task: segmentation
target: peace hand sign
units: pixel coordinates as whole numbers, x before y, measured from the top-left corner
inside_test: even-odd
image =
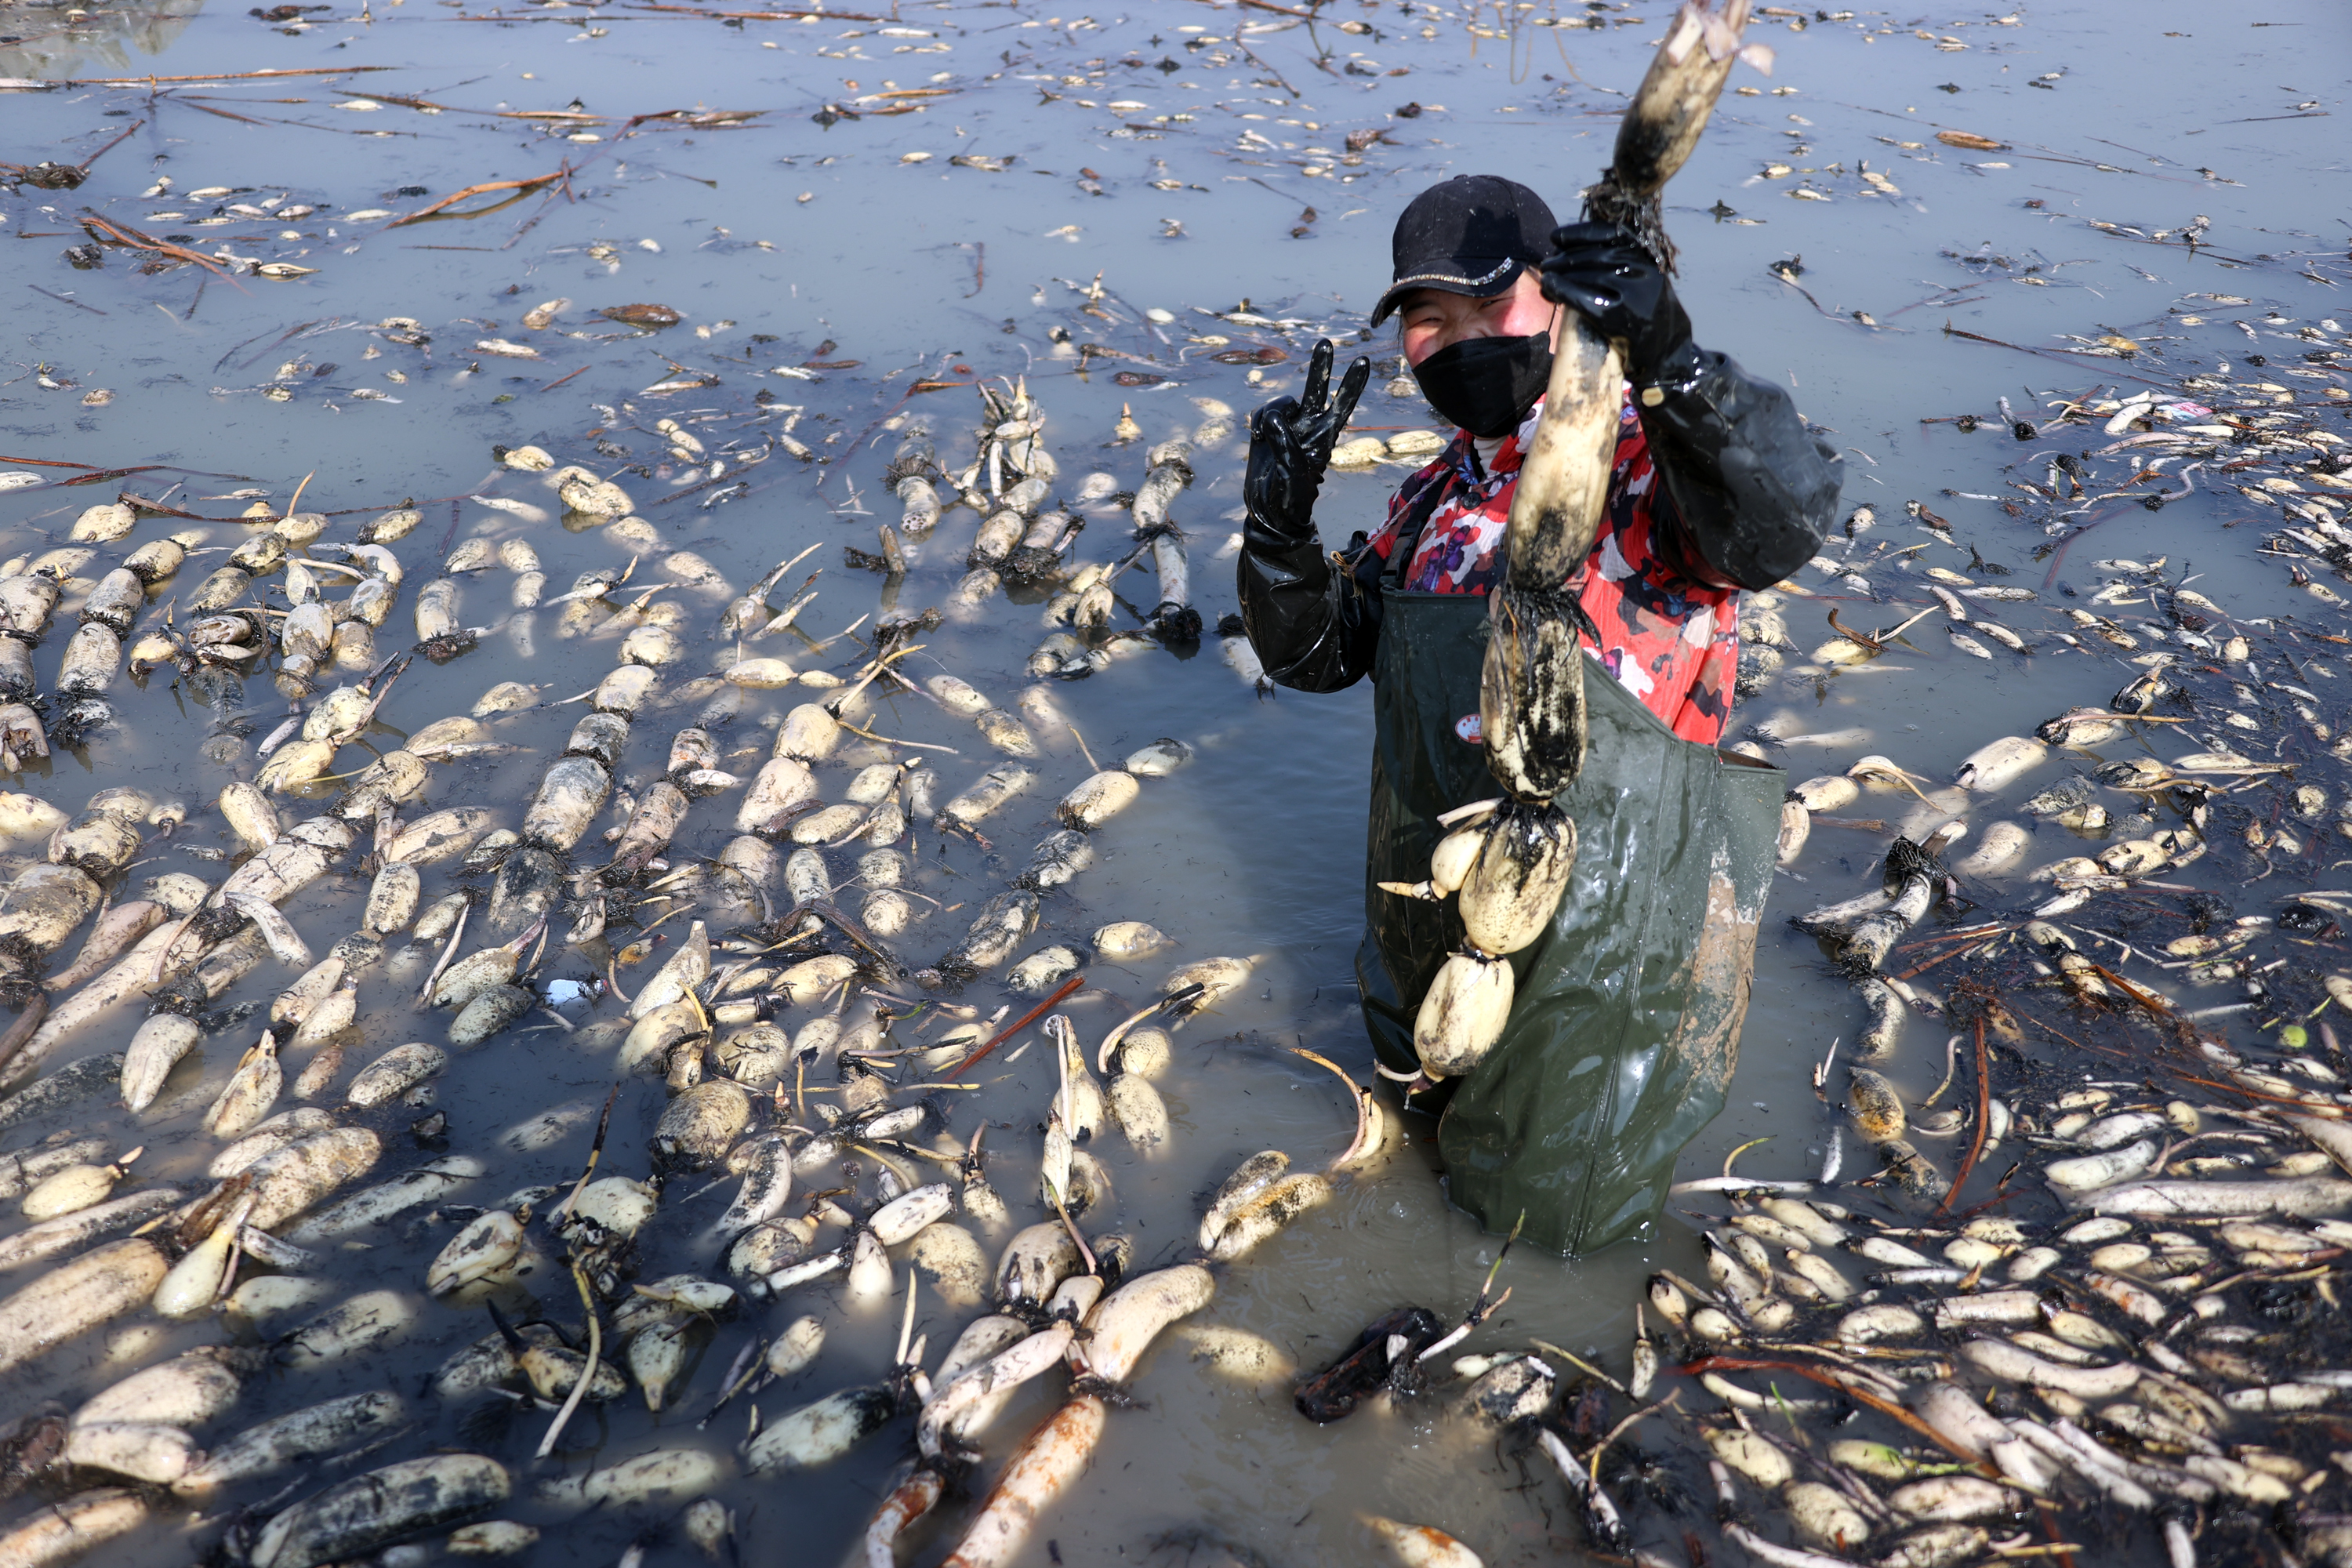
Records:
[[[1251,420],[1252,443],[1243,497],[1253,521],[1278,534],[1297,539],[1312,535],[1312,508],[1333,448],[1370,380],[1371,366],[1369,358],[1358,357],[1344,374],[1336,400],[1330,396],[1330,374],[1335,355],[1333,342],[1319,339],[1311,355],[1302,395],[1278,397],[1258,409]]]

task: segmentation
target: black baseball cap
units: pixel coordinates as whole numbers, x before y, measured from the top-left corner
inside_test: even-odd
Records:
[[[1423,192],[1403,210],[1392,236],[1393,279],[1370,319],[1375,326],[1391,313],[1406,294],[1423,288],[1482,298],[1509,290],[1524,268],[1542,262],[1557,223],[1549,206],[1531,188],[1496,175],[1456,175]]]

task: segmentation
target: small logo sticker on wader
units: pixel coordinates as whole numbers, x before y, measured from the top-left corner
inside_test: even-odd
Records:
[[[1454,727],[1456,734],[1462,741],[1474,745],[1481,744],[1483,740],[1481,714],[1473,712],[1459,719]]]

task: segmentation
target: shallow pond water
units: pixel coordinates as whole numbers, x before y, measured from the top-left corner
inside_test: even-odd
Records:
[[[1290,389],[1317,334],[1358,340],[1401,204],[1449,173],[1504,171],[1572,209],[1669,15],[1666,6],[1334,5],[1311,26],[1278,5],[1156,5],[1086,16],[1035,5],[894,4],[886,17],[700,6],[371,1],[311,8],[0,6],[0,78],[11,157],[89,167],[79,184],[0,195],[16,286],[0,440],[0,557],[37,556],[119,488],[168,506],[74,574],[95,578],[136,543],[189,529],[205,539],[154,605],[189,591],[244,534],[247,505],[327,513],[329,542],[407,500],[425,521],[394,546],[407,581],[379,649],[403,646],[416,591],[464,540],[530,541],[551,586],[635,561],[631,594],[690,550],[737,590],[812,544],[772,602],[822,566],[796,630],[753,649],[854,672],[865,616],[948,602],[977,517],[954,510],[894,588],[841,561],[898,514],[882,473],[908,427],[927,425],[950,470],[970,460],[979,380],[1026,376],[1068,495],[1091,472],[1134,489],[1150,442],[1191,435],[1198,478],[1176,503],[1205,621],[1227,610],[1247,411]],[[2059,521],[2095,532],[2048,553],[2044,443],[2013,441],[1995,407],[2047,421],[2053,400],[2164,384],[2255,353],[2308,374],[2287,395],[2335,422],[2344,378],[2298,332],[2340,346],[2345,234],[2313,195],[2341,185],[2342,19],[2319,3],[2247,13],[2168,4],[1922,14],[1775,9],[1755,29],[1779,55],[1769,79],[1741,69],[1667,210],[1700,340],[1788,382],[1847,457],[1868,595],[1812,571],[1780,607],[1801,651],[1846,626],[1886,629],[1927,605],[1924,572],[1999,566],[2044,598],[2000,609],[2041,651],[1970,658],[1927,627],[1869,667],[1768,682],[1734,719],[1798,779],[1881,752],[1937,786],[1980,743],[2107,695],[2134,672],[2113,647],[2053,642],[2058,610],[2159,556],[2242,619],[2311,611],[2215,483],[2153,513],[2125,499]],[[1096,836],[1097,864],[1049,899],[1035,944],[1141,919],[1178,944],[1149,960],[1096,965],[1068,1011],[1089,1046],[1183,961],[1251,955],[1250,984],[1177,1035],[1167,1158],[1104,1157],[1139,1266],[1185,1256],[1204,1194],[1254,1149],[1328,1160],[1353,1125],[1339,1085],[1276,1047],[1300,1040],[1368,1077],[1353,1003],[1369,694],[1259,697],[1209,636],[1196,649],[1137,644],[1051,697],[1105,763],[1165,734],[1200,753]],[[1147,1362],[1089,1473],[1039,1526],[1024,1562],[1361,1561],[1366,1510],[1442,1525],[1500,1564],[1582,1549],[1558,1479],[1429,1405],[1315,1429],[1294,1414],[1285,1381],[1232,1381],[1170,1337]],[[515,1517],[548,1527],[524,1562],[690,1559],[668,1507],[565,1514],[530,1489],[658,1445],[733,1452],[746,1425],[887,1372],[902,1302],[856,1309],[820,1282],[719,1327],[668,1413],[625,1399],[579,1416],[555,1460],[531,1465],[543,1413],[491,1432],[416,1391],[487,1320],[424,1300],[424,1267],[458,1226],[422,1210],[326,1261],[338,1291],[404,1290],[418,1312],[404,1339],[351,1364],[260,1376],[205,1440],[338,1393],[396,1387],[416,1420],[368,1464],[469,1443],[516,1468]],[[1311,1369],[1396,1304],[1465,1310],[1498,1246],[1445,1204],[1410,1120],[1382,1164],[1222,1276],[1205,1322],[1253,1330]],[[1695,1175],[1759,1137],[1741,1169],[1809,1174],[1832,1128],[1811,1068],[1860,1018],[1848,985],[1781,917],[1872,883],[1889,832],[1823,826],[1775,888],[1729,1109],[1685,1156]],[[69,810],[115,784],[188,802],[188,824],[129,877],[226,868],[184,851],[235,849],[214,799],[254,767],[198,755],[213,717],[163,669],[113,685],[114,723],[11,784]],[[429,1089],[452,1151],[490,1164],[453,1204],[576,1177],[591,1125],[525,1156],[497,1135],[550,1105],[601,1102],[614,1068],[541,1016],[454,1059]],[[617,638],[562,637],[559,610],[509,611],[510,574],[494,565],[462,586],[473,651],[410,666],[341,772],[512,679],[571,699],[613,665]],[[1551,1343],[1621,1370],[1643,1278],[1658,1266],[1699,1275],[1695,1232],[1672,1211],[1654,1241],[1570,1262],[1517,1249],[1501,1279],[1515,1293],[1469,1348]],[[824,1470],[729,1482],[743,1563],[842,1561],[908,1451],[902,1422]],[[260,1020],[216,1032],[142,1118],[89,1102],[9,1131],[11,1150],[66,1126],[147,1148],[141,1180],[196,1184],[217,1144],[196,1125]],[[1002,888],[1088,763],[1075,740],[1052,740],[1036,786],[985,825],[997,853],[921,831],[919,893],[967,910]],[[976,1069],[953,1129],[989,1123],[994,1183],[1030,1222],[1051,1057],[1038,1045]],[[165,1352],[250,1331],[131,1317],[11,1374],[5,1415],[89,1394]],[[1012,593],[924,634],[908,670],[957,675],[1009,707],[1045,627],[1041,595]],[[545,706],[495,723],[512,755],[436,765],[425,804],[520,809],[579,710]],[[493,454],[525,443],[618,479],[645,526],[568,530],[545,486]],[[835,1326],[816,1364],[697,1426],[740,1349],[807,1311]],[[719,1192],[678,1177],[643,1240],[642,1278],[716,1269]],[[963,720],[907,697],[871,702],[868,729],[923,747],[950,792],[997,760]],[[446,1027],[381,970],[364,978],[352,1063]],[[161,1563],[213,1549],[228,1512],[165,1509],[109,1558]],[[683,648],[671,685],[734,662],[716,593],[672,588]],[[346,868],[287,906],[316,952],[353,928],[368,884]],[[644,1176],[662,1084],[624,1085],[601,1170]],[[1327,541],[1370,523],[1406,465],[1334,476],[1318,514]],[[1359,425],[1383,436],[1428,424],[1382,336]],[[757,759],[799,691],[747,692],[718,743]],[[641,788],[695,707],[644,712],[618,773]],[[730,795],[690,814],[673,858],[714,855],[732,834]],[[987,1439],[997,1459],[1058,1397],[1051,1377],[1025,1391]],[[289,710],[263,668],[242,682],[257,740]],[[1944,1066],[1918,1022],[1894,1076],[1924,1090]],[[1099,508],[1076,557],[1123,556],[1125,513]],[[136,1017],[120,1010],[53,1059],[121,1048]],[[963,929],[942,911],[899,942],[925,963]],[[268,961],[216,1005],[270,999],[295,973]],[[914,1320],[936,1360],[960,1318],[926,1293]],[[396,1173],[422,1103],[378,1112]],[[654,302],[680,320],[646,331],[596,312]],[[1853,814],[1894,827],[1910,797],[1873,790]],[[912,1560],[937,1560],[962,1514],[950,1505]],[[598,954],[552,951],[550,973],[589,977]],[[984,979],[960,998],[987,1015],[1010,998]],[[427,902],[461,880],[448,862],[424,872]]]

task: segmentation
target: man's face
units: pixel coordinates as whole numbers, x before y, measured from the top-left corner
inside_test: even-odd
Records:
[[[1425,288],[1407,296],[1398,310],[1403,351],[1408,363],[1417,367],[1433,354],[1459,342],[1480,337],[1525,337],[1550,331],[1558,308],[1543,297],[1536,271],[1524,268],[1508,291],[1481,299]]]

